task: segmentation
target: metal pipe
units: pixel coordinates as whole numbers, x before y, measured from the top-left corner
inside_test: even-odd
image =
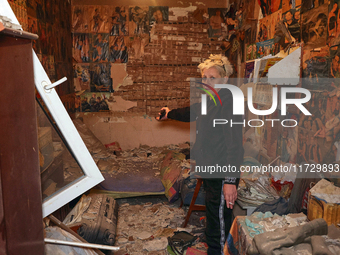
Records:
[[[54,216],[52,214],[47,217],[52,221],[52,222],[64,230],[71,234],[77,238],[82,242],[87,243],[87,241],[83,238],[81,236],[66,225]],[[98,249],[94,249],[95,252],[99,255],[106,255]]]
[[[85,243],[79,242],[75,242],[69,241],[59,240],[48,238],[44,238],[45,243],[58,244],[73,246],[83,247],[88,248],[94,248],[101,249],[117,251],[121,248],[116,246],[112,246],[97,244]]]

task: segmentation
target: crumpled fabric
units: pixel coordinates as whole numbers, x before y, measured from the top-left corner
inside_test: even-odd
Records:
[[[269,212],[275,214],[275,213],[281,216],[284,215],[288,214],[288,202],[282,197],[280,197],[280,198],[272,200],[273,201],[267,202],[257,207],[254,211],[255,212],[264,212],[262,213]]]

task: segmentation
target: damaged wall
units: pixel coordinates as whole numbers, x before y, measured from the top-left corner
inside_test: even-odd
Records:
[[[204,1],[196,2],[163,0],[156,2],[157,6],[161,6],[163,20],[155,21],[152,16],[148,16],[154,9],[155,1],[139,1],[137,6],[135,1],[115,1],[113,6],[112,1],[81,1],[76,0],[72,2],[73,40],[74,85],[76,93],[76,99],[75,110],[97,137],[105,144],[118,141],[124,149],[138,147],[140,143],[154,146],[189,141],[189,124],[177,122],[158,123],[154,118],[158,113],[161,107],[167,106],[171,109],[190,105],[189,94],[189,77],[200,77],[197,66],[202,60],[210,55],[223,53],[220,41],[209,39],[208,8],[226,8],[227,1]],[[144,16],[146,24],[133,17]],[[85,49],[82,54],[78,49]],[[120,54],[117,45],[122,49]],[[97,56],[101,50],[101,57]]]
[[[256,29],[251,32],[253,36],[246,43],[246,73],[251,73],[253,59],[260,58],[270,54],[276,54],[279,50],[288,49],[289,41],[284,35],[282,29],[278,25],[280,21],[284,24],[296,45],[302,46],[301,63],[303,81],[298,85],[309,90],[312,94],[310,101],[304,105],[310,111],[313,116],[306,116],[298,110],[289,109],[287,117],[297,120],[298,126],[294,128],[271,127],[269,126],[259,129],[255,133],[255,140],[259,138],[259,143],[271,158],[281,156],[279,163],[299,163],[312,160],[319,164],[327,164],[340,160],[339,146],[340,142],[339,108],[340,84],[339,80],[340,74],[339,62],[340,56],[340,50],[339,46],[340,38],[340,25],[338,17],[339,11],[339,1],[312,1],[302,0],[296,1],[280,0],[277,5],[267,6],[262,0],[255,4],[260,7]],[[268,118],[283,118],[278,110]],[[257,4],[261,2],[261,7]]]

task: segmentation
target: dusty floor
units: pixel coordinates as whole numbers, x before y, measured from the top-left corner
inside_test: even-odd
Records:
[[[185,230],[199,237],[199,238],[192,247],[202,251],[206,251],[206,246],[204,242],[204,220],[201,219],[204,217],[204,212],[192,212],[189,223],[185,229],[181,228],[185,218],[188,207],[179,208],[180,203],[180,199],[173,204],[169,204],[165,196],[147,196],[138,198],[118,199],[119,205],[118,221],[116,242],[115,245],[121,247],[120,251],[113,253],[116,255],[139,255],[143,254],[162,255],[169,254],[166,250],[168,242],[167,237],[172,236],[175,231]]]

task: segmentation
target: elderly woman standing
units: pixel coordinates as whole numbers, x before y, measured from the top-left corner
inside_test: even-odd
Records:
[[[215,176],[212,174],[210,178],[204,178],[203,183],[206,193],[206,215],[207,219],[206,236],[208,247],[208,255],[223,254],[223,247],[231,226],[232,214],[233,206],[237,198],[237,189],[240,165],[243,161],[242,128],[243,125],[217,125],[214,128],[212,123],[213,119],[226,119],[235,123],[242,123],[242,116],[233,116],[233,99],[229,90],[225,89],[221,89],[218,93],[223,104],[215,106],[213,100],[207,100],[207,115],[201,115],[201,103],[194,104],[189,107],[170,110],[168,107],[161,108],[166,112],[164,116],[160,115],[159,120],[172,119],[187,122],[192,121],[196,121],[196,142],[191,151],[191,155],[196,161],[196,166],[231,166],[238,170],[230,177],[227,171],[221,179],[221,175]],[[233,72],[232,66],[227,58],[221,55],[212,55],[198,66],[201,72],[203,83],[208,84],[211,88],[216,84],[226,84],[229,77]]]

